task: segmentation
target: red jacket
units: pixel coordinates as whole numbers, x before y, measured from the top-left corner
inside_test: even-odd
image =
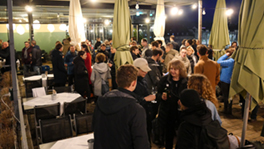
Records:
[[[90,75],[91,77],[92,70],[91,66],[92,66],[91,58],[91,54],[89,53],[87,53],[87,58],[83,61],[85,61],[85,65],[87,69],[88,72],[89,84],[93,84],[92,83],[90,79]]]

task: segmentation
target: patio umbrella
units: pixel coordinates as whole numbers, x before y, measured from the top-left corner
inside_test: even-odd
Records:
[[[225,50],[224,49],[226,45],[229,45],[229,35],[227,18],[226,11],[226,4],[225,0],[218,0],[216,6],[214,16],[213,23],[209,40],[209,45],[212,45],[214,53],[214,60],[217,61],[221,56],[225,54]]]
[[[165,23],[165,15],[164,4],[164,0],[157,0],[156,14],[155,18],[154,27],[154,35],[157,36],[153,39],[157,40],[161,40],[164,44],[165,43],[164,39]]]
[[[125,64],[133,64],[133,60],[131,54],[129,50],[129,46],[131,27],[131,21],[129,8],[127,0],[115,0],[114,14],[113,21],[113,32],[112,36],[113,44],[113,48],[116,48],[117,51],[116,51],[114,59],[116,70],[122,65]]]
[[[240,45],[238,50],[234,54],[235,63],[233,73],[231,80],[230,92],[230,96],[240,93],[244,91],[248,92],[254,99],[253,105],[254,107],[254,101],[258,103],[264,99],[264,70],[262,69],[264,62],[264,42],[263,38],[264,30],[264,0],[243,0],[241,6],[239,20],[239,28],[238,41]],[[245,110],[248,114],[248,107],[249,103],[246,99]],[[244,124],[247,125],[247,119],[246,115],[244,118]]]
[[[81,8],[79,0],[70,0],[69,15],[69,33],[71,40],[71,44],[75,45],[75,46],[81,43],[81,42],[86,40],[85,35],[83,20],[83,17]]]

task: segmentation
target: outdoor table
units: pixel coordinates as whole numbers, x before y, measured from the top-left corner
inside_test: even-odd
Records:
[[[47,74],[47,77],[45,74],[45,77],[42,77],[42,75],[36,75],[24,78],[23,76],[23,81],[34,81],[42,79],[42,86],[45,87],[47,86],[47,78],[54,78],[54,75],[52,74]]]
[[[34,98],[23,103],[24,106],[28,106],[24,108],[26,109],[25,110],[33,109],[36,106],[50,105],[53,104],[60,102],[60,115],[62,115],[64,111],[63,112],[63,108],[64,102],[71,102],[75,100],[82,99],[83,99],[80,94],[76,93],[58,93],[55,98],[56,99],[52,100],[52,95],[48,95]]]
[[[90,134],[79,136],[74,137],[53,142],[49,143],[42,144],[40,145],[40,149],[87,149],[88,147],[88,142],[86,142],[90,139],[93,139],[94,137],[93,133],[90,133]]]

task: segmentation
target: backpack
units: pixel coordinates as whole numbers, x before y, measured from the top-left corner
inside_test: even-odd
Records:
[[[200,134],[200,135],[196,141],[200,140],[198,141],[200,142],[195,142],[199,145],[197,145],[198,149],[229,149],[229,143],[227,134],[227,130],[226,130],[220,126],[219,122],[217,120],[211,121],[208,125],[204,126],[203,125]]]

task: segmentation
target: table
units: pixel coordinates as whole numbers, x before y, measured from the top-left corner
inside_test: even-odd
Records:
[[[23,81],[34,81],[42,79],[42,86],[45,87],[47,86],[47,78],[54,78],[54,74],[47,74],[47,76],[43,77],[41,76],[43,75],[36,75],[24,78],[25,77],[21,77],[23,78]]]
[[[94,137],[93,133],[90,133],[90,134],[79,136],[71,138],[61,140],[49,143],[42,144],[40,145],[40,149],[87,149],[88,147],[88,145],[87,140],[91,139],[95,138]]]
[[[34,98],[23,103],[24,106],[29,106],[24,108],[27,109],[25,110],[32,109],[36,106],[48,105],[53,104],[60,102],[60,115],[64,114],[63,113],[63,108],[64,102],[71,102],[77,99],[78,98],[82,98],[80,94],[76,93],[58,93],[56,96],[55,100],[52,100],[52,95],[48,95]]]

